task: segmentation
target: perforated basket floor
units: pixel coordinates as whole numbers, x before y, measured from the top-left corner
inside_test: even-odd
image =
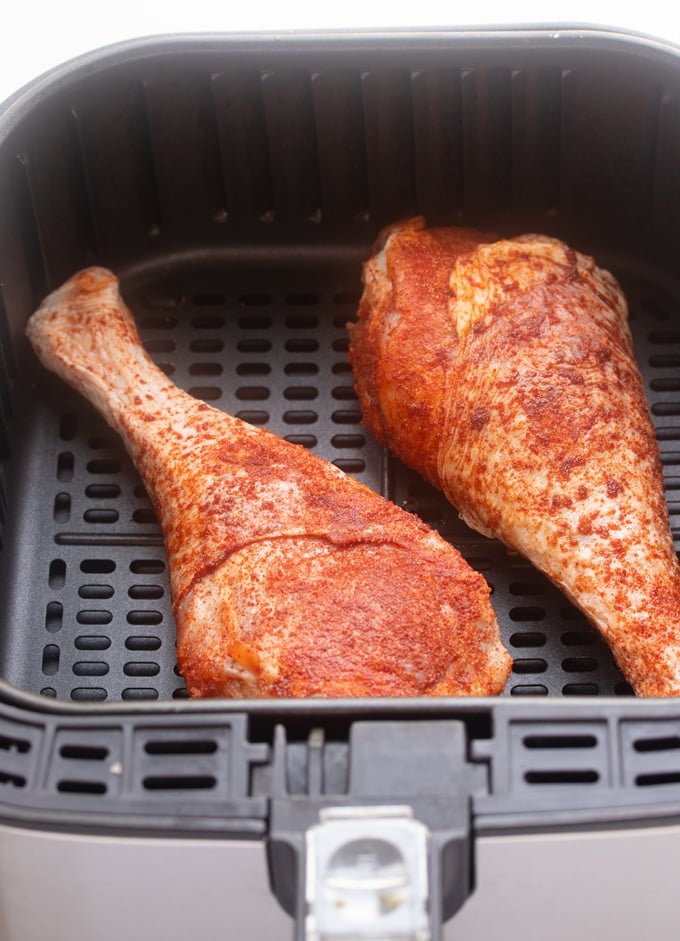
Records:
[[[630,690],[614,664],[607,647],[559,591],[525,561],[469,530],[439,495],[380,449],[362,425],[347,357],[347,321],[354,317],[359,293],[359,260],[325,264],[302,257],[293,262],[243,263],[220,270],[177,270],[170,279],[153,273],[125,289],[149,351],[171,378],[197,397],[310,448],[437,527],[489,581],[504,640],[515,659],[506,696],[630,695]],[[150,700],[186,697],[186,691],[175,665],[174,633],[161,532],[149,500],[117,437],[88,405],[36,365],[34,395],[26,397],[21,513],[6,534],[11,561],[4,573],[2,621],[24,626],[4,640],[4,677],[22,688],[51,697],[77,701]],[[680,487],[680,332],[671,321],[678,303],[646,277],[629,278],[612,264],[628,292],[637,351],[661,445],[670,510],[675,524],[680,505],[675,498]]]

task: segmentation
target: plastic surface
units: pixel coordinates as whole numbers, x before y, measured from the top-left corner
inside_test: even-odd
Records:
[[[605,647],[559,592],[521,560],[467,530],[440,498],[379,450],[361,426],[346,359],[346,330],[360,290],[360,266],[382,224],[421,211],[433,222],[488,226],[508,234],[530,230],[561,236],[619,276],[629,296],[636,346],[661,444],[672,524],[678,526],[680,475],[680,333],[677,271],[680,240],[680,62],[673,48],[619,34],[533,31],[220,39],[146,41],[88,56],[12,100],[0,119],[0,499],[0,694],[3,700],[0,775],[6,820],[14,813],[39,825],[101,827],[139,824],[138,807],[155,826],[263,831],[274,721],[287,731],[293,768],[313,727],[342,752],[354,720],[443,718],[464,721],[475,771],[489,776],[473,800],[477,830],[673,817],[679,801],[677,704],[633,702]],[[440,528],[486,576],[515,667],[505,698],[496,702],[190,704],[174,667],[174,641],[160,533],[147,498],[116,440],[89,409],[37,366],[23,339],[23,324],[44,293],[78,268],[95,261],[117,271],[152,354],[180,384],[207,400],[310,446]],[[111,771],[119,760],[127,770],[158,757],[133,750],[146,721],[174,739],[205,714],[222,727],[213,753],[176,753],[180,778],[195,761],[210,784],[205,804],[200,788],[157,789]],[[223,754],[243,776],[223,784]]]

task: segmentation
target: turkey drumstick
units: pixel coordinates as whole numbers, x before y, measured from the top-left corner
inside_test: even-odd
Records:
[[[122,438],[152,499],[164,533],[177,635],[178,664],[192,696],[395,696],[497,694],[503,689],[511,661],[501,642],[486,583],[453,548],[426,525],[312,453],[206,405],[177,388],[143,350],[131,313],[121,299],[116,278],[104,268],[83,270],[47,298],[28,322],[27,333],[42,363],[91,400]]]
[[[365,420],[378,439],[443,491],[469,525],[519,551],[547,574],[602,632],[626,678],[639,695],[680,695],[680,570],[670,530],[657,445],[632,347],[625,299],[614,277],[558,240],[536,235],[496,240],[475,231],[453,228],[427,229],[419,217],[388,228],[364,270],[365,287],[357,324],[351,330],[350,356]]]

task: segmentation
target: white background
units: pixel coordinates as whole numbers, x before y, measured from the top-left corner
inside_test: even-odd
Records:
[[[673,0],[511,0],[349,0],[191,0],[37,0],[5,0],[0,31],[0,102],[36,76],[78,55],[118,41],[144,36],[174,33],[260,31],[281,33],[290,30],[496,26],[511,25],[583,26],[607,26],[645,34],[680,45],[680,2]]]

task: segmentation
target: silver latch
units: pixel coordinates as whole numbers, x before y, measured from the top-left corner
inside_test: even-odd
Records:
[[[429,831],[425,825],[414,819],[410,806],[379,806],[330,807],[319,810],[319,823],[306,830],[305,906],[305,941],[430,941],[428,869],[428,847]]]

